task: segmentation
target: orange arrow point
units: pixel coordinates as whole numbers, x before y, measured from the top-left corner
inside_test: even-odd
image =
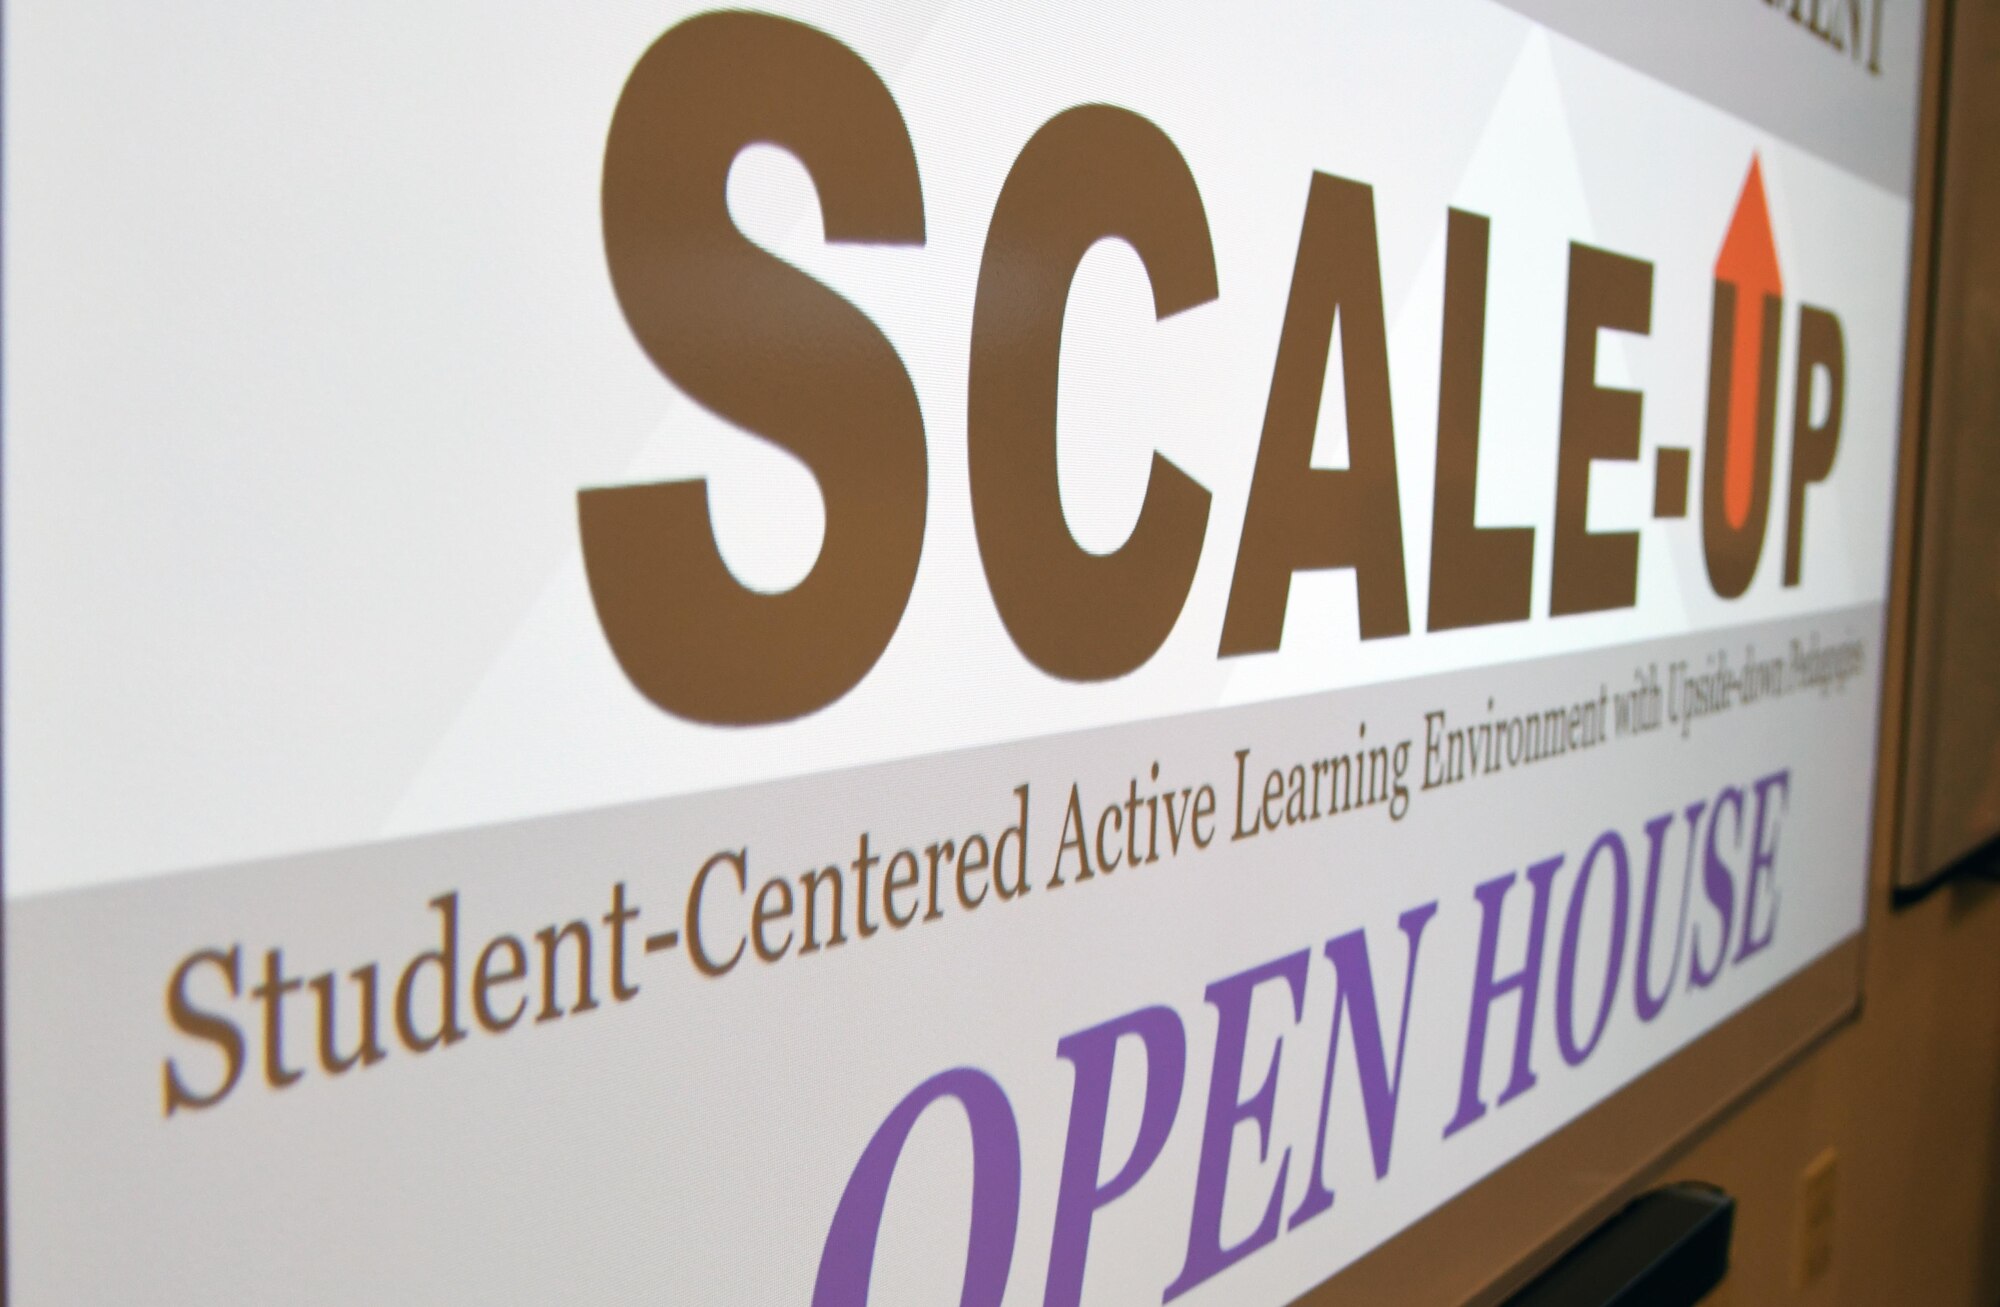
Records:
[[[1714,278],[1734,285],[1735,299],[1724,479],[1724,509],[1731,527],[1741,529],[1749,517],[1754,479],[1756,426],[1759,403],[1761,347],[1765,295],[1782,295],[1783,288],[1759,160],[1754,155],[1715,265]]]

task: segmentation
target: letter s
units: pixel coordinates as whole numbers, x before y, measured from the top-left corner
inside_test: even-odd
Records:
[[[608,130],[602,187],[603,232],[610,280],[639,345],[668,379],[714,414],[793,453],[813,472],[825,502],[825,535],[814,568],[796,588],[776,595],[746,589],[731,574],[717,549],[703,480],[587,489],[578,494],[583,555],[597,613],[613,652],[636,688],[661,708],[692,721],[736,725],[778,722],[820,710],[853,688],[877,661],[899,624],[920,562],[927,498],[927,456],[922,416],[908,372],[892,345],[863,313],[832,290],[750,242],[728,216],[726,187],[733,160],[751,143],[772,143],[794,154],[813,177],[829,242],[922,245],[925,235],[920,182],[908,130],[887,87],[854,51],[821,31],[793,21],[740,11],[693,17],[664,33],[634,66]]]
[[[1732,868],[1718,850],[1717,843],[1724,807],[1733,808],[1734,843],[1741,845],[1745,793],[1733,785],[1724,788],[1717,797],[1711,813],[1703,872],[1703,890],[1719,915],[1718,944],[1712,964],[1702,961],[1702,939],[1698,923],[1695,928],[1690,955],[1689,989],[1704,988],[1712,984],[1721,971],[1727,956],[1727,942],[1733,926],[1735,909],[1735,883]]]
[[[189,1000],[186,992],[189,975],[198,965],[207,964],[222,970],[227,978],[232,996],[241,996],[240,945],[225,952],[213,949],[198,951],[182,961],[171,978],[166,994],[169,1019],[177,1030],[220,1047],[227,1062],[221,1086],[206,1095],[188,1090],[171,1058],[163,1064],[164,1114],[170,1116],[182,1108],[197,1109],[211,1107],[222,1101],[235,1087],[244,1066],[244,1042],[240,1030],[229,1020],[198,1009]]]

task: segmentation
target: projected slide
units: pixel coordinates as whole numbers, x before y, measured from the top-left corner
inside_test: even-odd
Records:
[[[1850,940],[1862,929],[1893,518],[1922,10],[1911,2],[1709,3],[813,4],[712,12],[680,4],[8,2],[5,10],[4,597],[5,1172],[10,1299],[16,1303],[1282,1304],[1322,1283]]]

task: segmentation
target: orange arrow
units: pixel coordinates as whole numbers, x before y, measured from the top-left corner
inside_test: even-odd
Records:
[[[1783,285],[1773,237],[1759,160],[1754,155],[1714,269],[1715,280],[1732,283],[1736,292],[1724,478],[1724,512],[1731,527],[1741,529],[1749,517],[1753,486],[1764,302],[1766,295],[1782,295]]]

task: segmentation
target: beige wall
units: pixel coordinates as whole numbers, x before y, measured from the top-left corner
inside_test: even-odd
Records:
[[[1663,1172],[1663,1178],[1700,1178],[1726,1187],[1739,1201],[1732,1272],[1712,1301],[1725,1307],[1771,1304],[2000,1304],[2000,887],[1969,882],[1949,886],[1909,910],[1877,913],[1868,931],[1866,1000],[1861,1016],[1698,1140]],[[1830,1146],[1838,1155],[1831,1264],[1818,1282],[1795,1292],[1801,1174]]]

